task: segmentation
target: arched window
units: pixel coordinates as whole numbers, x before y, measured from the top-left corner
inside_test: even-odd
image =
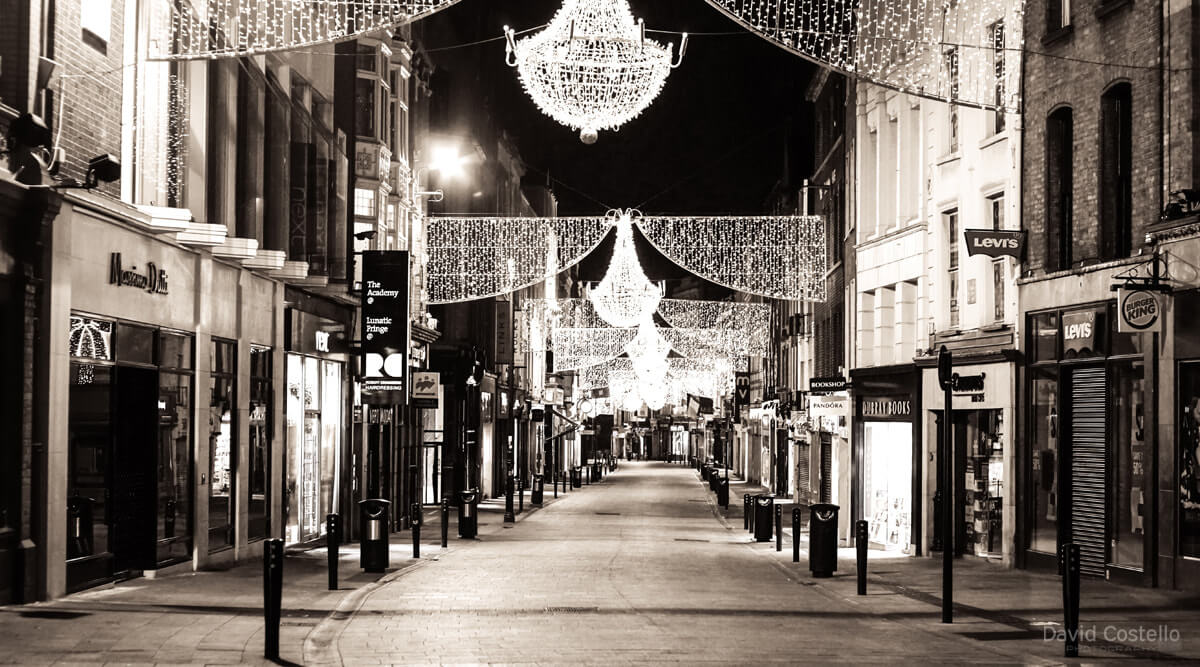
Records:
[[[1111,87],[1103,96],[1101,102],[1099,161],[1100,165],[1099,216],[1100,223],[1098,252],[1101,260],[1106,260],[1127,257],[1131,254],[1132,230],[1131,196],[1132,192],[1131,161],[1132,141],[1131,85],[1127,83],[1120,83]]]

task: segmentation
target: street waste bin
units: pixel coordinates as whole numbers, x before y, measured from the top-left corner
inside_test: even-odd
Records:
[[[572,488],[582,488],[582,466],[573,466],[570,472],[570,480]]]
[[[533,475],[531,490],[531,504],[538,506],[543,505],[544,487],[544,476],[540,474]]]
[[[810,570],[814,577],[830,577],[837,568],[837,551],[838,541],[837,534],[839,505],[825,503],[817,503],[810,506],[810,522],[809,526],[810,538],[809,554]]]
[[[479,497],[479,489],[468,489],[460,493],[460,500],[458,518],[458,532],[460,537],[466,539],[472,539],[476,537],[478,528],[477,513]]]
[[[768,542],[772,540],[773,536],[774,512],[774,497],[769,495],[759,495],[754,497],[754,534],[756,542]]]
[[[728,477],[721,477],[719,479],[716,492],[717,496],[717,504],[723,507],[727,507],[729,503],[729,482]]]
[[[360,567],[367,572],[383,573],[389,565],[388,518],[390,501],[383,499],[367,499],[359,502],[361,523],[360,542]]]
[[[601,480],[603,476],[603,467],[601,462],[597,460],[593,462],[592,477],[592,482],[597,482]]]

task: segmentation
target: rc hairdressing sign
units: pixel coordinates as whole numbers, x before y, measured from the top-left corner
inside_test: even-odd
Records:
[[[363,253],[362,286],[362,351],[363,391],[368,392],[399,392],[388,397],[388,403],[403,403],[405,399],[405,378],[407,370],[408,334],[409,260],[407,251],[368,251]]]

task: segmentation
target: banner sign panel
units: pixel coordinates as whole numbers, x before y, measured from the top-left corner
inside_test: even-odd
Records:
[[[1019,230],[966,229],[964,233],[969,256],[980,254],[992,257],[1010,256],[1020,261],[1023,253],[1026,231]]]
[[[388,402],[405,403],[405,376],[407,371],[409,291],[409,259],[407,251],[365,251],[362,255],[362,363],[364,392],[400,392],[396,395],[388,396]]]

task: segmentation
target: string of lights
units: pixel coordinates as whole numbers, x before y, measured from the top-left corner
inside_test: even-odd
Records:
[[[634,243],[630,213],[621,214],[616,226],[616,238],[611,259],[603,279],[588,291],[588,298],[597,314],[609,324],[616,327],[629,327],[638,325],[652,314],[662,297],[662,288],[650,282],[646,276],[638,258]]]

